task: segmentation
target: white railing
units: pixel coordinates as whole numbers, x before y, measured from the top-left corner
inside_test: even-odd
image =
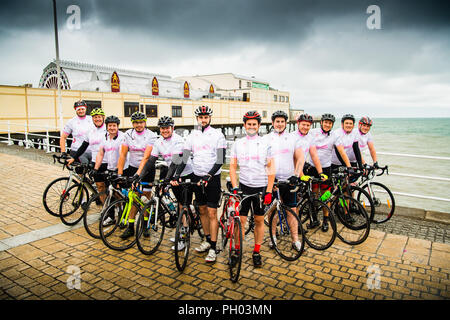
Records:
[[[0,122],[0,127],[4,128],[6,123],[6,130],[1,128],[0,132],[6,132],[7,136],[0,136],[0,142],[9,145],[13,145],[15,141],[20,145],[24,146],[25,149],[34,148],[34,144],[40,144],[47,153],[56,152],[51,149],[55,150],[60,148],[59,143],[58,145],[54,145],[50,143],[50,139],[59,139],[60,137],[58,128],[53,126],[45,125],[30,125],[26,123],[14,123],[8,120]],[[35,142],[30,139],[30,137],[38,137],[42,138],[42,142]],[[13,138],[12,135],[23,135],[23,139],[21,138]],[[23,128],[23,131],[18,129],[16,130],[11,130],[11,127]],[[50,132],[55,132],[56,130],[57,134],[50,134]],[[34,132],[46,132],[44,133],[36,133]],[[68,138],[67,140],[72,140],[72,138]],[[29,131],[33,128],[32,132]]]

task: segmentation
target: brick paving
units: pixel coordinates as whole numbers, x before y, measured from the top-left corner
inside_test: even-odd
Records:
[[[228,280],[228,272],[223,255],[219,255],[217,262],[213,265],[205,264],[203,255],[192,251],[186,271],[182,274],[176,269],[169,239],[174,230],[169,229],[159,250],[153,256],[145,256],[135,247],[123,252],[116,252],[105,247],[101,241],[89,237],[83,227],[68,230],[14,247],[1,246],[2,241],[37,230],[60,224],[59,219],[48,214],[42,206],[42,192],[50,180],[67,174],[52,163],[21,156],[0,153],[0,299],[36,300],[41,299],[90,299],[99,300],[120,299],[129,300],[140,299],[261,300],[343,299],[347,300],[364,299],[374,300],[395,299],[450,299],[450,245],[444,236],[429,237],[395,234],[389,230],[372,230],[367,240],[359,246],[349,246],[337,240],[333,246],[325,251],[316,251],[310,248],[295,262],[283,261],[267,247],[267,238],[262,248],[263,268],[257,270],[252,266],[250,248],[254,242],[251,236],[246,239],[247,246],[244,252],[243,269],[238,283],[234,284]],[[70,271],[75,269],[80,271],[79,288]],[[394,216],[390,224],[399,226],[403,220]],[[447,234],[447,224],[435,227]],[[422,226],[425,221],[415,220],[412,224]],[[195,235],[194,246],[199,242]]]

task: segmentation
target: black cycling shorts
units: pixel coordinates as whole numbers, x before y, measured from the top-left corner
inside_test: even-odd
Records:
[[[297,192],[291,192],[291,190],[295,188],[292,186],[284,185],[278,187],[281,200],[283,204],[287,206],[292,208],[296,207],[297,203]]]
[[[321,186],[322,189],[327,189],[332,185],[331,178],[331,166],[324,168],[322,168],[323,173],[328,176],[329,179],[325,181],[324,182]],[[316,178],[320,178],[319,173],[318,175],[317,169],[313,166],[309,166],[304,172],[305,174]],[[317,183],[312,185],[318,187]]]
[[[102,163],[97,171],[99,173],[94,175],[93,174],[93,178],[95,182],[105,182],[105,177],[103,173],[107,170],[108,163]],[[92,165],[95,166],[95,162],[92,162]]]
[[[180,186],[176,187],[172,186],[172,191],[179,204],[184,205],[183,192],[183,187]],[[191,187],[190,186],[187,192],[187,205],[191,204],[192,203],[193,195],[193,188]],[[181,180],[184,181],[188,180],[188,179],[192,181],[194,175],[192,172],[191,174],[181,177]]]
[[[256,197],[257,196],[249,198],[248,198],[242,202],[241,203],[241,208],[239,212],[240,217],[241,216],[248,216],[248,214],[251,204],[253,207],[253,212],[255,216],[263,216],[264,214],[264,210],[263,210],[260,196]],[[267,187],[250,187],[240,183],[240,186],[239,184],[240,189],[243,193],[243,197],[257,193],[262,192],[263,196]]]
[[[221,176],[222,175],[218,174],[213,176],[205,188],[205,192],[203,194],[201,186],[194,186],[195,199],[198,205],[206,205],[210,208],[219,208],[219,203],[221,196]],[[193,174],[192,182],[198,182],[203,178]]]

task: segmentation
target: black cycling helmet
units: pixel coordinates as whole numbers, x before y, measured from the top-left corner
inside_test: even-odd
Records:
[[[351,114],[346,114],[342,117],[341,122],[342,124],[345,120],[349,119],[353,121],[354,124],[355,120],[355,117]]]
[[[371,119],[368,117],[363,117],[359,120],[359,124],[364,124],[370,126],[372,126],[373,122],[372,119]]]
[[[251,119],[255,119],[259,122],[257,123],[261,123],[261,115],[256,111],[248,111],[243,117],[243,122],[246,123],[246,121]]]
[[[131,116],[131,122],[140,121],[145,121],[147,120],[146,115],[142,112],[136,111],[138,112],[134,112]]]
[[[159,127],[165,127],[174,126],[174,120],[170,117],[168,116],[164,116],[159,119],[158,124]]]
[[[304,121],[308,122],[313,123],[313,119],[312,116],[306,113],[301,114],[298,118],[297,121],[298,122]]]
[[[116,123],[118,126],[120,123],[120,119],[117,117],[113,115],[106,117],[105,122],[105,124],[112,123]]]
[[[273,113],[271,117],[272,121],[274,121],[277,117],[281,117],[284,118],[287,122],[288,118],[288,117],[287,113],[281,110],[278,110]]]
[[[334,115],[327,113],[323,114],[321,117],[321,121],[328,120],[333,122],[333,123],[335,122],[335,118]]]
[[[87,108],[87,105],[85,101],[83,100],[79,100],[80,101],[76,101],[74,104],[74,109],[77,109],[79,107],[83,107]]]
[[[194,114],[196,116],[205,115],[209,115],[210,117],[213,113],[212,109],[208,106],[200,106],[195,109]]]

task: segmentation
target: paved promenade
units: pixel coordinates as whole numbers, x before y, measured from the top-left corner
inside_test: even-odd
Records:
[[[298,261],[290,263],[282,260],[268,248],[268,232],[262,249],[263,269],[253,269],[251,258],[252,237],[247,237],[240,280],[235,284],[230,282],[225,258],[221,254],[215,264],[209,265],[204,262],[204,255],[195,253],[192,249],[188,266],[183,274],[177,271],[168,239],[173,233],[174,229],[167,229],[163,243],[157,253],[151,256],[142,255],[136,247],[123,252],[116,252],[105,247],[101,241],[91,238],[81,225],[70,228],[61,224],[59,218],[50,216],[42,206],[42,193],[47,184],[57,177],[66,175],[66,171],[48,161],[17,155],[2,153],[0,147],[0,299],[169,299],[234,300],[261,299],[265,300],[276,299],[288,300],[311,299],[423,299],[450,299],[450,249],[448,224],[418,220],[412,220],[396,216],[381,229],[373,229],[365,242],[358,246],[349,246],[337,240],[331,248],[323,252],[308,248]],[[397,234],[388,227],[390,223],[401,229],[403,225],[426,225],[427,230],[437,230],[438,236],[432,237],[423,230],[413,235]],[[193,247],[199,242],[195,235]],[[75,277],[78,271],[81,277]]]

